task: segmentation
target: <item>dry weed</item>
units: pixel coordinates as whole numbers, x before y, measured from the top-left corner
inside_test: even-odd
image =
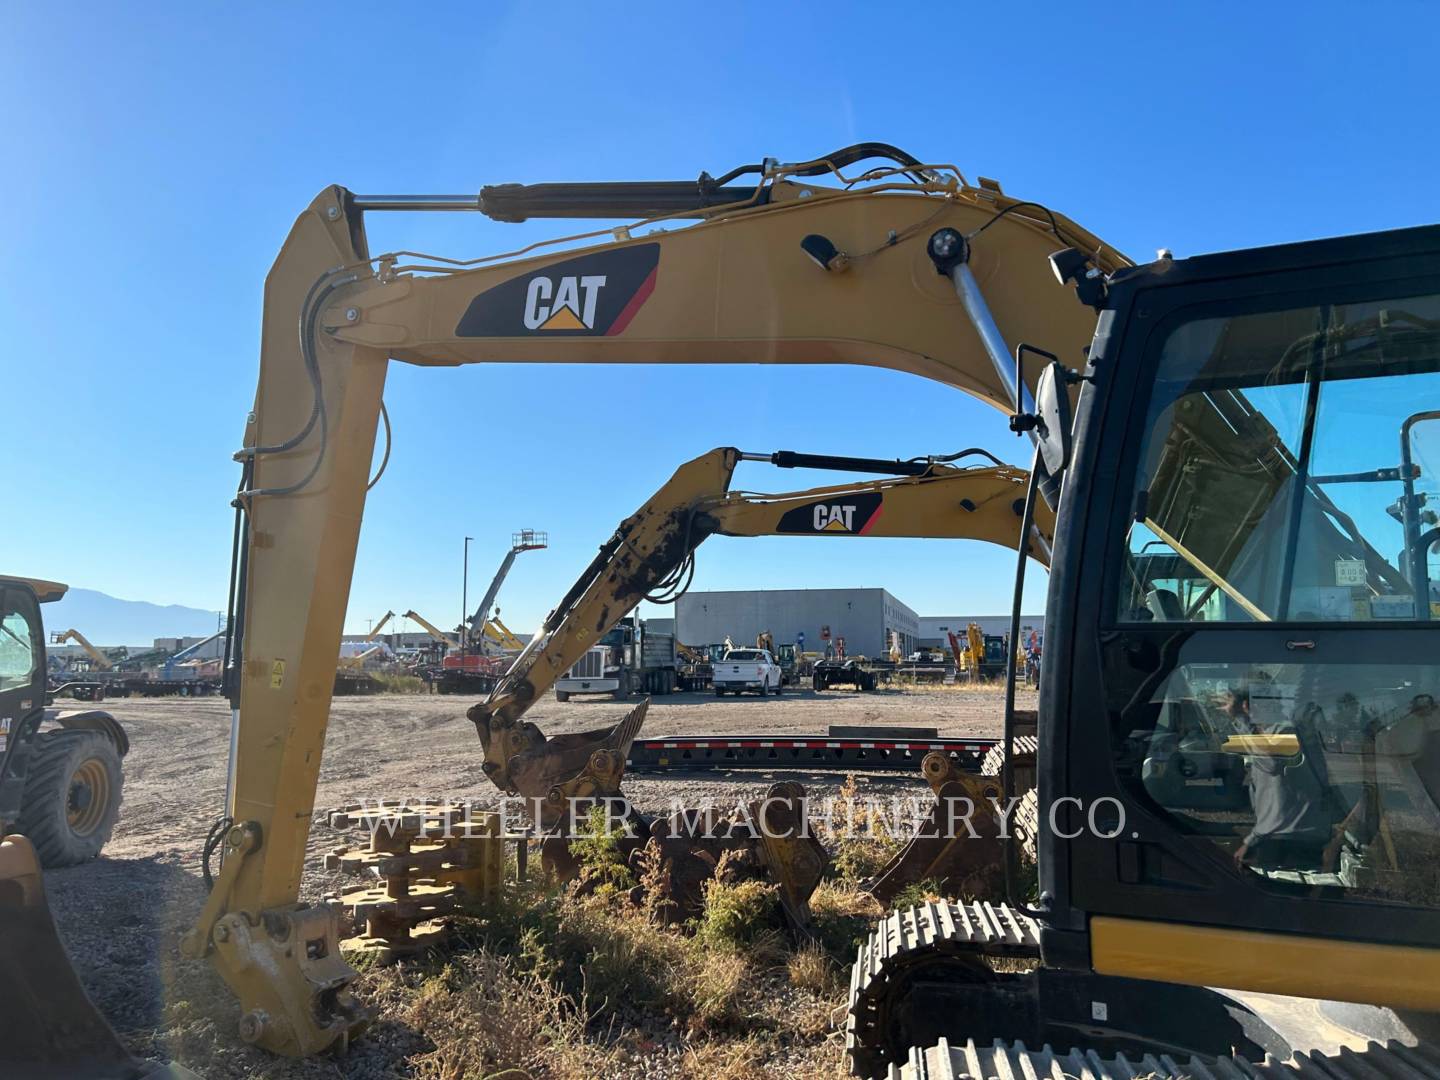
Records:
[[[689,1027],[692,1031],[721,1029],[739,1024],[744,1018],[744,1003],[752,974],[752,963],[746,956],[735,952],[694,949],[688,975],[689,989],[693,1010]]]
[[[840,989],[839,965],[819,944],[807,946],[791,954],[787,964],[787,974],[792,985],[811,992],[821,997],[829,997]]]
[[[619,1061],[616,1052],[590,1037],[581,1009],[555,987],[536,975],[521,975],[507,959],[482,950],[453,958],[439,974],[423,982],[402,1014],[402,1020],[427,1038],[434,1049],[411,1060],[416,1080],[468,1080],[511,1071],[540,1080],[579,1080],[602,1075]]]
[[[845,809],[845,819],[839,823],[838,834],[820,837],[834,852],[833,863],[836,874],[843,880],[857,884],[874,877],[899,850],[903,843],[894,833],[893,823],[886,820],[880,808],[867,802],[861,794],[857,777],[853,773],[848,775],[839,792],[839,805]],[[822,826],[817,829],[818,833],[835,832]]]
[[[513,887],[502,897],[459,920],[455,954],[436,965],[411,964],[372,974],[388,1015],[410,1029],[419,1051],[408,1060],[418,1080],[486,1080],[509,1069],[537,1080],[663,1075],[708,1080],[747,1080],[778,1075],[815,1080],[840,1077],[836,1019],[843,1014],[845,977],[857,943],[871,928],[880,907],[847,881],[822,882],[811,903],[820,942],[796,949],[785,930],[774,885],[756,880],[714,880],[706,887],[706,912],[688,931],[656,924],[648,911],[610,889],[579,897],[536,884]],[[588,861],[599,866],[613,863],[608,838],[598,833]],[[642,878],[656,871],[642,862],[635,868]]]

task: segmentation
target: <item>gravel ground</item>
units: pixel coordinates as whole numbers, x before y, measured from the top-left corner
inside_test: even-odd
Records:
[[[123,810],[113,839],[99,861],[45,875],[49,897],[63,940],[89,993],[132,1049],[149,1057],[177,1056],[200,1067],[206,1080],[247,1077],[400,1077],[393,1065],[417,1049],[415,1033],[383,1019],[344,1058],[281,1062],[245,1047],[234,1034],[234,1002],[208,965],[180,960],[176,942],[204,902],[198,862],[204,833],[222,808],[230,710],[218,699],[127,699],[105,703],[131,735]],[[316,802],[317,820],[325,808],[385,797],[484,797],[494,793],[480,768],[481,752],[472,726],[464,717],[466,698],[386,695],[334,701]],[[724,698],[685,693],[653,700],[642,735],[823,732],[829,723],[935,726],[944,736],[997,734],[1002,697],[991,690],[936,689],[872,693],[799,691],[780,698]],[[779,779],[799,779],[815,799],[837,791],[843,778],[834,774],[761,773],[748,771],[627,777],[624,790],[641,809],[662,811],[675,797],[731,805]],[[576,699],[562,705],[550,698],[527,714],[550,735],[614,724],[628,706],[603,699]],[[320,868],[320,855],[344,839],[322,825],[312,831],[303,897],[317,899],[340,883]],[[861,784],[872,790],[923,793],[923,783],[913,775],[862,775]],[[1022,694],[1021,707],[1034,708],[1033,700]]]

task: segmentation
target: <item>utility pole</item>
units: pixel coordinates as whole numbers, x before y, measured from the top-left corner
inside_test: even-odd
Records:
[[[464,539],[464,552],[462,578],[462,614],[459,637],[462,655],[466,651],[468,631],[468,547],[474,538],[467,535]]]

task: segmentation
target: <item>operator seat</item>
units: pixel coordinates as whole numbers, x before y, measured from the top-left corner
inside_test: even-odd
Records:
[[[1186,620],[1186,616],[1177,594],[1170,589],[1152,589],[1146,595],[1146,605],[1157,621],[1172,622],[1182,622]]]

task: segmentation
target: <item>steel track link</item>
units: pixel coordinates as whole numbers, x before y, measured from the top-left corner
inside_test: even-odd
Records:
[[[1362,1051],[1344,1050],[1332,1055],[1299,1054],[1284,1062],[1271,1059],[1257,1064],[1236,1058],[1176,1058],[1169,1055],[1119,1055],[1104,1058],[1094,1051],[1074,1049],[1059,1052],[1048,1046],[1030,1051],[1023,1042],[980,1045],[971,1040],[961,1047],[942,1039],[935,1047],[912,1050],[907,1063],[890,1065],[886,1080],[1118,1080],[1349,1080],[1434,1080],[1440,1076],[1440,1050],[1427,1046],[1409,1047],[1393,1041],[1382,1046],[1372,1042]]]
[[[883,1031],[887,1009],[886,996],[911,968],[941,956],[973,961],[989,956],[1038,961],[1040,953],[1037,923],[1001,903],[941,901],[894,911],[882,920],[860,948],[853,967],[846,1027],[846,1058],[852,1075],[866,1077],[882,1075],[889,1062]]]

